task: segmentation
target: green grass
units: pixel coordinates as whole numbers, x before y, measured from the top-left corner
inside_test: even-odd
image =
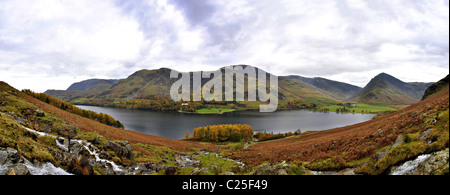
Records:
[[[360,103],[358,103],[357,102],[356,107],[346,107],[346,111],[344,112],[350,113],[354,112],[355,113],[378,113],[389,112],[393,112],[397,111],[397,109],[387,106],[372,105]],[[330,106],[326,106],[319,109],[320,110],[327,110],[331,112],[334,112],[338,109],[342,109],[345,107],[338,105],[332,105]]]
[[[196,113],[200,113],[200,114],[204,113],[211,114],[216,114],[230,112],[234,112],[235,110],[236,109],[220,108],[204,108],[202,109],[196,110]]]

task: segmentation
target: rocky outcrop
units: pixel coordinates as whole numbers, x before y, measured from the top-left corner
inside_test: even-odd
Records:
[[[393,167],[390,174],[395,175],[431,175],[448,174],[449,164],[449,150],[447,149],[442,151],[436,152],[432,154],[428,154],[422,155],[413,160],[406,162],[399,166]]]
[[[134,159],[134,153],[132,147],[129,143],[128,141],[124,141],[118,142],[109,141],[106,145],[106,148],[115,152],[118,157],[121,157],[126,158],[132,160]]]
[[[262,165],[259,167],[257,169],[254,173],[254,175],[288,175],[291,171],[291,169],[289,165],[284,160],[283,162],[272,164],[266,164]]]
[[[24,158],[20,155],[18,151],[12,148],[0,148],[0,166],[4,168],[2,169],[7,172],[3,173],[0,172],[0,176],[1,174],[12,175],[30,175],[30,173],[28,169],[24,164],[23,166],[24,160]]]

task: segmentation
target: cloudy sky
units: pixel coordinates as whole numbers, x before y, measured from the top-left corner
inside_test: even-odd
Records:
[[[277,75],[300,75],[308,77],[323,77],[364,87],[377,74],[385,72],[405,81],[436,81],[449,74],[449,0],[169,0],[0,0],[0,79],[19,89],[29,88],[42,93],[47,89],[66,89],[71,83],[92,78],[124,78],[141,69],[154,69],[166,67],[182,71],[214,70],[227,65],[246,64],[256,66]]]

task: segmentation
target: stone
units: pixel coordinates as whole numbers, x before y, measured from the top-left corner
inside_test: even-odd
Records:
[[[17,175],[17,174],[14,168],[9,168],[9,169],[6,173],[6,175]]]
[[[24,119],[17,117],[15,117],[14,120],[15,120],[22,125],[26,125],[26,121]]]
[[[109,141],[106,145],[107,148],[113,150],[115,153],[116,151],[117,156],[126,158],[132,160],[134,159],[134,152],[131,145],[126,141],[121,142],[117,142]]]
[[[431,132],[432,129],[430,129],[432,128],[428,129],[421,134],[418,139],[421,140],[425,139],[427,135]]]
[[[12,148],[7,148],[7,154],[8,152],[7,160],[14,164],[17,163],[19,163],[21,158],[19,152],[16,150]]]
[[[0,149],[0,165],[2,165],[6,163],[7,162],[8,154],[6,150],[4,150]]]
[[[166,167],[165,170],[165,174],[168,175],[176,175],[177,171],[177,167],[170,166],[172,167]]]
[[[375,133],[371,134],[374,136],[378,135],[383,133],[383,130],[382,129],[378,129]]]
[[[42,111],[38,109],[36,109],[35,112],[35,116],[40,117],[44,117],[45,115],[46,114]]]
[[[203,168],[199,169],[201,168],[196,168],[192,170],[189,175],[208,175],[208,173],[207,169]]]
[[[16,166],[10,168],[9,170],[13,169],[15,174],[13,175],[31,175],[30,171],[28,169],[25,165],[21,164],[19,164],[15,165]]]
[[[283,161],[284,162],[272,164],[266,164],[262,165],[259,167],[257,169],[254,173],[254,175],[288,175],[291,171],[291,170],[290,166]]]
[[[412,174],[417,175],[435,175],[440,173],[444,168],[448,168],[449,164],[449,153],[448,148],[447,150],[434,153],[428,158],[421,163],[417,167]]]
[[[404,142],[405,138],[405,136],[404,135],[400,135],[395,141],[392,147],[393,148],[394,148]]]

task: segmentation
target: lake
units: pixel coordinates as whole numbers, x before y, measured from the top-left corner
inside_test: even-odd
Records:
[[[224,124],[247,124],[253,127],[255,132],[262,131],[272,132],[276,133],[281,132],[294,132],[300,128],[302,132],[309,131],[318,131],[331,129],[346,126],[363,122],[370,120],[377,115],[369,114],[338,113],[330,112],[326,113],[322,112],[314,112],[302,110],[279,111],[272,113],[263,113],[252,111],[243,111],[227,113],[220,115],[206,115],[190,114],[174,112],[159,112],[135,110],[116,108],[88,106],[77,106],[80,108],[110,115],[124,124],[125,129],[158,136],[175,139],[182,139],[187,129],[192,133],[193,129],[202,126]]]

